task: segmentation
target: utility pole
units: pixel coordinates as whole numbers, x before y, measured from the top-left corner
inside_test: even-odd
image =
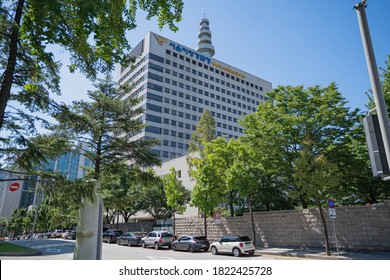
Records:
[[[354,7],[357,13],[360,30],[367,64],[371,84],[378,118],[380,130],[382,135],[384,148],[386,156],[387,163],[390,164],[390,126],[389,119],[384,96],[383,94],[377,66],[368,25],[365,9],[366,10],[367,5],[365,0],[356,4]],[[383,179],[385,180],[390,179],[390,176]]]

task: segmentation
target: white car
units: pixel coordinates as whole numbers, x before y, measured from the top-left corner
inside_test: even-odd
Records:
[[[248,236],[223,236],[219,242],[213,242],[210,246],[211,251],[213,255],[222,254],[232,254],[237,257],[241,256],[242,254],[246,254],[253,255],[255,252],[255,246],[254,244]]]

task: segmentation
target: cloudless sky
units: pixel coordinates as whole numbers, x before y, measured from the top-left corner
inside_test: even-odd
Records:
[[[199,30],[199,22],[204,13],[209,20],[212,37],[212,42],[216,50],[214,58],[271,82],[274,88],[280,85],[303,85],[307,87],[318,84],[325,87],[332,82],[336,82],[342,94],[348,102],[348,107],[366,110],[365,105],[368,101],[365,93],[371,88],[356,12],[353,7],[359,0],[335,0],[331,1],[309,0],[292,1],[288,0],[203,0],[191,1],[184,0],[183,20],[178,23],[179,30],[175,33],[166,28],[159,30],[155,19],[149,21],[145,20],[146,14],[139,11],[137,18],[137,28],[128,33],[128,40],[133,48],[139,43],[150,30],[188,47],[195,49],[197,45],[197,34]],[[368,0],[367,16],[378,67],[384,67],[390,53],[390,0]],[[65,66],[62,72],[62,101],[68,103],[72,100],[85,99],[87,90],[92,88],[91,83],[80,74],[70,74]]]

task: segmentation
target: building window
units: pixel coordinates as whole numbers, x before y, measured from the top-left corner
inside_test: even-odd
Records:
[[[147,126],[145,129],[146,133],[147,132],[158,134],[161,134],[161,128],[153,126]]]
[[[152,53],[149,53],[149,58],[151,59],[159,62],[164,63],[164,58],[159,56]]]
[[[162,107],[160,106],[149,103],[147,103],[146,106],[147,109],[154,111],[159,112],[161,113],[162,111]]]
[[[149,114],[146,114],[146,120],[153,122],[160,123],[161,123],[161,117]],[[161,135],[161,130],[160,133]]]

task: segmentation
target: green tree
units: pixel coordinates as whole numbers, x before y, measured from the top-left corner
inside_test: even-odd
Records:
[[[330,253],[330,249],[327,225],[322,206],[326,203],[327,199],[332,198],[332,188],[338,185],[339,178],[338,175],[338,166],[328,161],[324,155],[314,155],[310,150],[310,144],[308,144],[303,151],[301,151],[299,156],[296,160],[294,166],[294,172],[293,177],[296,185],[302,188],[302,191],[298,194],[304,193],[307,200],[313,200],[319,210],[320,215],[324,230],[325,245],[326,253],[329,257]]]
[[[216,136],[216,123],[211,113],[208,109],[205,109],[203,113],[189,142],[189,151],[192,153],[202,153],[205,144],[211,142]]]
[[[59,48],[66,51],[70,59],[68,66],[70,73],[78,70],[91,80],[95,80],[98,74],[111,72],[115,64],[128,65],[133,59],[128,54],[130,46],[126,38],[127,32],[136,27],[137,10],[144,10],[147,14],[146,19],[157,17],[160,29],[166,25],[173,31],[177,31],[176,22],[180,21],[183,5],[182,0],[153,0],[149,1],[139,0],[88,0],[84,1],[32,0],[0,0],[0,130],[2,135],[0,139],[0,158],[12,156],[36,147],[30,138],[38,134],[36,127],[41,126],[46,127],[50,125],[47,115],[57,113],[62,107],[54,100],[52,95],[60,95],[60,70],[63,62],[60,57],[54,55]],[[39,156],[40,150],[34,155]],[[44,157],[39,160],[44,162]]]
[[[101,180],[101,190],[107,214],[111,213],[111,217],[105,218],[109,224],[117,213],[121,215],[126,223],[127,223],[131,216],[142,210],[142,202],[140,198],[142,192],[142,188],[147,186],[149,182],[154,180],[154,174],[147,171],[143,171],[140,167],[133,165],[130,169],[124,170],[119,174],[107,173],[102,173]]]
[[[165,25],[176,32],[175,22],[180,21],[183,4],[181,0],[153,0],[149,1],[139,0],[80,1],[10,0],[1,0],[0,5],[0,44],[1,59],[0,64],[1,77],[0,98],[0,129],[3,128],[4,121],[9,120],[11,114],[6,115],[6,107],[10,99],[17,100],[31,110],[42,109],[47,109],[50,103],[49,92],[53,91],[59,94],[59,71],[60,63],[56,61],[53,53],[49,49],[53,44],[69,51],[71,63],[69,68],[72,73],[78,69],[90,78],[95,78],[98,72],[106,72],[112,70],[115,63],[123,63],[128,62],[127,52],[130,48],[126,36],[126,32],[136,27],[136,12],[138,7],[147,12],[147,19],[157,16],[160,29]],[[20,92],[11,94],[13,85],[21,88]],[[26,117],[25,113],[18,116]]]
[[[176,213],[183,214],[186,209],[186,205],[189,201],[190,197],[190,191],[183,186],[182,181],[178,179],[178,172],[176,172],[175,168],[171,168],[170,172],[164,176],[163,180],[167,206],[172,208],[173,216],[173,231],[174,237],[176,234],[175,217]]]
[[[272,174],[280,187],[289,193],[299,193],[299,200],[305,209],[310,202],[305,199],[305,193],[301,186],[296,185],[293,178],[295,161],[305,148],[305,138],[313,141],[309,151],[314,155],[324,155],[330,162],[344,164],[341,160],[346,153],[347,144],[353,137],[348,133],[353,133],[358,121],[358,110],[351,111],[346,106],[346,102],[338,90],[336,84],[332,83],[323,89],[319,86],[310,87],[306,89],[302,86],[293,87],[289,86],[281,86],[267,93],[271,99],[260,104],[256,113],[245,116],[242,124],[245,130],[244,138],[247,142],[252,143],[253,153],[259,153],[257,160],[267,174]]]
[[[148,170],[150,180],[148,184],[144,184],[142,188],[140,197],[139,197],[141,204],[141,209],[152,216],[156,220],[164,220],[172,217],[173,211],[171,207],[167,205],[166,196],[164,188],[164,183],[162,178],[155,175],[155,172],[152,170]]]
[[[54,115],[59,124],[51,126],[56,135],[66,135],[74,147],[78,147],[84,154],[84,156],[88,158],[92,161],[94,168],[90,173],[90,176],[98,180],[101,172],[110,172],[115,173],[125,167],[126,162],[148,166],[159,164],[160,162],[156,155],[151,152],[151,148],[156,144],[156,140],[149,140],[129,141],[129,137],[141,132],[145,127],[144,123],[136,117],[143,113],[144,109],[138,106],[141,99],[138,97],[130,96],[123,100],[121,97],[130,90],[128,86],[118,86],[107,77],[94,86],[98,89],[87,93],[91,101],[74,101],[71,107],[64,106],[62,111]]]
[[[190,169],[189,176],[197,180],[193,190],[191,200],[191,204],[197,207],[204,212],[204,229],[206,237],[207,235],[207,215],[213,212],[215,203],[213,198],[215,194],[209,193],[208,183],[208,179],[202,176],[202,169],[205,173],[208,168],[206,161],[202,162],[204,156],[203,151],[205,145],[215,139],[216,133],[216,123],[211,113],[208,109],[205,109],[189,142],[189,153],[187,156],[187,163]]]
[[[224,197],[226,193],[226,189],[223,181],[221,182],[219,177],[216,172],[216,168],[207,156],[206,156],[198,160],[197,160],[191,173],[191,175],[196,181],[192,191],[191,201],[191,205],[198,207],[199,210],[204,213],[204,229],[205,235],[207,238],[207,216],[213,216],[216,207],[223,202]]]
[[[8,221],[5,217],[1,216],[0,217],[0,237],[3,237],[4,235],[4,231],[7,227],[8,223]]]
[[[32,222],[32,218],[33,218],[31,214],[33,212],[28,212],[27,209],[23,208],[19,208],[14,211],[11,218],[8,222],[7,229],[7,231],[12,232],[13,232],[14,236],[20,235],[21,234],[25,232],[29,232],[31,230]]]

